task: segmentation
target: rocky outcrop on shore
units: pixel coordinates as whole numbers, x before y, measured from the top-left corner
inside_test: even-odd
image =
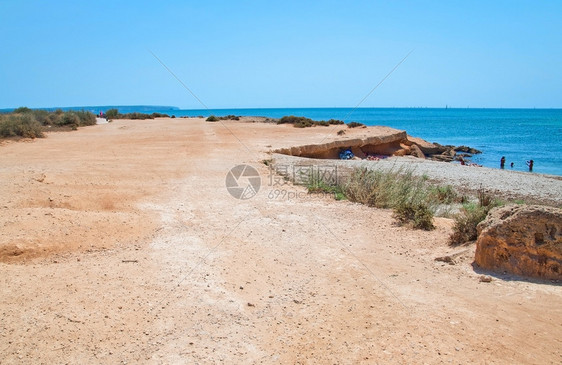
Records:
[[[412,151],[411,155],[417,157],[421,157],[417,151],[418,148],[423,154],[423,158],[427,158],[438,161],[449,162],[456,160],[459,161],[464,160],[468,161],[472,156],[472,155],[482,153],[479,150],[466,146],[441,145],[437,143],[431,143],[416,137],[408,136],[407,141],[409,144]]]
[[[562,279],[562,209],[543,206],[527,206],[511,205],[492,210],[484,221],[478,225],[479,236],[476,244],[475,263],[483,268],[495,271],[504,271],[514,274],[525,276],[549,279]]]
[[[370,154],[394,155],[397,153],[403,153],[405,146],[401,142],[407,140],[407,135],[405,131],[393,130],[389,128],[388,132],[382,134],[360,138],[346,139],[341,139],[320,144],[313,144],[279,149],[274,152],[288,155],[324,159],[335,159],[339,158],[339,154],[342,149],[351,149],[355,156],[361,157]]]
[[[381,134],[348,139],[344,137],[340,139],[324,143],[290,147],[277,150],[273,152],[294,156],[323,159],[338,159],[339,155],[342,150],[350,150],[357,159],[364,159],[370,156],[404,156],[408,155],[420,158],[446,162],[450,162],[455,160],[462,161],[468,161],[473,154],[481,153],[481,151],[465,146],[455,146],[449,145],[445,146],[435,143],[431,143],[419,138],[410,136],[404,131],[397,130],[390,128],[385,128],[385,132]]]

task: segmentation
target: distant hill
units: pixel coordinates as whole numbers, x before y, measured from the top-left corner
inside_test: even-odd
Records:
[[[83,106],[61,107],[30,108],[33,109],[38,109],[50,111],[61,109],[65,111],[70,110],[83,110],[92,112],[97,114],[100,111],[105,111],[111,109],[118,109],[122,113],[130,113],[135,112],[148,113],[152,113],[156,111],[161,111],[180,110],[178,107],[172,106],[142,105],[105,105],[101,106]],[[6,108],[4,109],[0,109],[0,112],[10,112],[17,108]]]

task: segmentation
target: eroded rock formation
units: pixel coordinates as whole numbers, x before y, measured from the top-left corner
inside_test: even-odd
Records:
[[[439,161],[450,162],[458,158],[457,151],[466,152],[462,157],[466,158],[471,156],[470,153],[480,153],[480,151],[464,146],[457,147],[453,146],[443,146],[436,143],[431,143],[416,137],[408,136],[406,132],[386,127],[377,127],[377,131],[371,131],[372,135],[359,138],[349,138],[343,137],[337,140],[319,144],[314,144],[285,148],[274,151],[274,152],[288,155],[321,159],[338,159],[341,151],[347,149],[351,150],[354,155],[358,158],[363,159],[369,156],[375,156],[379,155],[390,156],[404,156],[409,155],[420,158],[427,158]]]
[[[511,205],[492,210],[484,221],[478,225],[479,236],[476,244],[475,263],[483,268],[498,271],[505,271],[518,275],[551,279],[562,279],[562,209],[542,206],[527,206]]]
[[[345,139],[337,140],[321,144],[315,144],[285,148],[274,152],[295,156],[325,159],[337,159],[342,149],[351,149],[356,156],[363,156],[369,154],[393,155],[398,151],[402,150],[401,141],[408,139],[405,131],[394,130],[382,135],[370,136],[365,138]]]

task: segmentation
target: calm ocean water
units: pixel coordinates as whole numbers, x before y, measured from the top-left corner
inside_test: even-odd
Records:
[[[514,163],[514,170],[527,171],[526,160],[534,160],[534,173],[552,174],[562,176],[562,153],[559,149],[562,142],[562,109],[444,109],[422,108],[359,108],[355,110],[351,108],[294,108],[272,109],[222,109],[209,111],[205,110],[182,110],[170,107],[146,106],[124,107],[117,107],[122,113],[137,111],[148,113],[159,112],[177,116],[222,115],[263,116],[277,118],[287,115],[305,116],[317,120],[340,119],[346,122],[355,121],[370,125],[383,125],[407,131],[411,135],[442,144],[465,145],[484,151],[481,155],[475,155],[471,161],[488,167],[499,168],[501,156],[506,156],[506,169],[510,169],[510,162]],[[107,110],[106,107],[87,107],[91,111]]]

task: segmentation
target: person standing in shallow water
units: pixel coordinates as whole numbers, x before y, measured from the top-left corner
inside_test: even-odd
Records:
[[[534,161],[532,160],[528,161],[527,160],[527,164],[529,168],[529,171],[532,172],[533,170]]]
[[[504,169],[505,165],[505,160],[506,162],[505,156],[502,156],[500,162],[500,168],[503,169]]]

